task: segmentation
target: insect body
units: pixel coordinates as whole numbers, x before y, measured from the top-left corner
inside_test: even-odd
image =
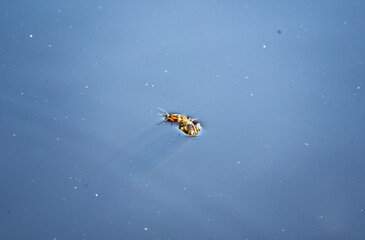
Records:
[[[176,122],[180,123],[185,120],[189,119],[190,118],[186,116],[181,114],[175,113],[171,113],[171,114],[164,110],[165,109],[159,108],[157,108],[164,112],[165,113],[158,113],[165,116],[165,121],[170,121],[171,123]]]
[[[179,123],[179,127],[178,128],[184,133],[190,136],[191,135],[196,135],[200,132],[202,128],[200,124],[195,120],[197,119],[192,119],[188,116],[176,113],[169,113],[163,109],[161,108],[157,108],[160,110],[164,112],[165,113],[158,113],[166,117],[165,118],[164,121],[168,121],[171,122],[171,126],[174,122]]]

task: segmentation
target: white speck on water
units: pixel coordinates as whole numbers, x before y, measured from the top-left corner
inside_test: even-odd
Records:
[[[282,232],[285,232],[285,229],[281,229]]]
[[[237,160],[237,164],[240,164],[242,162],[238,161]]]
[[[85,88],[88,89],[88,86],[86,84]]]
[[[320,216],[319,219],[324,219],[324,216]]]
[[[146,231],[148,231],[148,228],[146,227],[143,229]]]
[[[74,186],[75,191],[77,188],[77,186]]]
[[[53,46],[50,44],[47,46],[50,48]]]
[[[166,73],[169,71],[167,70],[163,71]]]
[[[61,139],[57,137],[56,140],[59,141]]]
[[[17,136],[15,135],[17,134],[13,133],[13,137]]]
[[[34,36],[31,34],[28,36],[31,38]]]
[[[154,85],[152,83],[151,87],[154,88]]]
[[[254,96],[253,92],[252,94],[251,92],[250,96]]]
[[[98,197],[98,193],[97,194],[96,192],[95,197]]]
[[[248,79],[248,76],[243,77],[246,79]]]
[[[267,46],[264,44],[262,47],[265,49]]]
[[[24,95],[23,91],[22,93],[21,91],[21,95]]]
[[[310,145],[308,143],[304,143],[305,147],[306,146]]]
[[[148,86],[148,83],[145,83],[145,86]]]
[[[357,89],[360,89],[360,86],[358,86]]]

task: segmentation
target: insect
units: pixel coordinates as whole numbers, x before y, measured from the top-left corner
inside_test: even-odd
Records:
[[[189,119],[190,118],[186,116],[181,114],[175,113],[171,113],[171,114],[167,112],[167,111],[163,109],[158,107],[158,109],[164,112],[165,113],[158,113],[165,116],[165,121],[170,121],[172,126],[173,121],[174,122],[176,122],[180,123],[185,120]]]
[[[161,108],[157,108],[160,110],[164,112],[165,113],[158,113],[165,116],[165,120],[158,124],[160,124],[165,121],[167,121],[171,122],[171,126],[174,122],[179,123],[179,124],[178,128],[184,133],[190,136],[191,135],[198,135],[202,128],[200,124],[196,119],[192,119],[188,116],[176,113],[169,113],[165,110]]]

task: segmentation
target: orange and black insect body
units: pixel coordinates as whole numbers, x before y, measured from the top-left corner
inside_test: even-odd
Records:
[[[185,120],[189,119],[190,118],[186,116],[181,114],[175,113],[171,113],[171,114],[164,110],[164,109],[161,108],[157,108],[164,112],[165,113],[158,113],[165,116],[165,121],[170,121],[172,125],[173,121],[174,122],[180,123]]]
[[[171,126],[174,122],[179,123],[179,127],[178,128],[184,133],[190,136],[191,135],[198,135],[202,128],[199,122],[196,121],[196,119],[192,119],[189,117],[185,115],[174,113],[169,113],[163,109],[159,108],[157,108],[165,113],[158,113],[166,117],[165,118],[164,121],[168,121],[171,122]]]

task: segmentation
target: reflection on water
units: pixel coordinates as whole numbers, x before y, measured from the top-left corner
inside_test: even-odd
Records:
[[[133,137],[123,144],[109,156],[106,157],[105,161],[107,165],[111,164],[113,165],[112,169],[118,170],[115,173],[123,177],[123,181],[133,181],[151,173],[156,168],[173,158],[175,154],[182,150],[189,141],[193,140],[182,134],[160,125],[158,126],[155,125],[143,131],[139,134]],[[168,122],[164,125],[170,125]]]

